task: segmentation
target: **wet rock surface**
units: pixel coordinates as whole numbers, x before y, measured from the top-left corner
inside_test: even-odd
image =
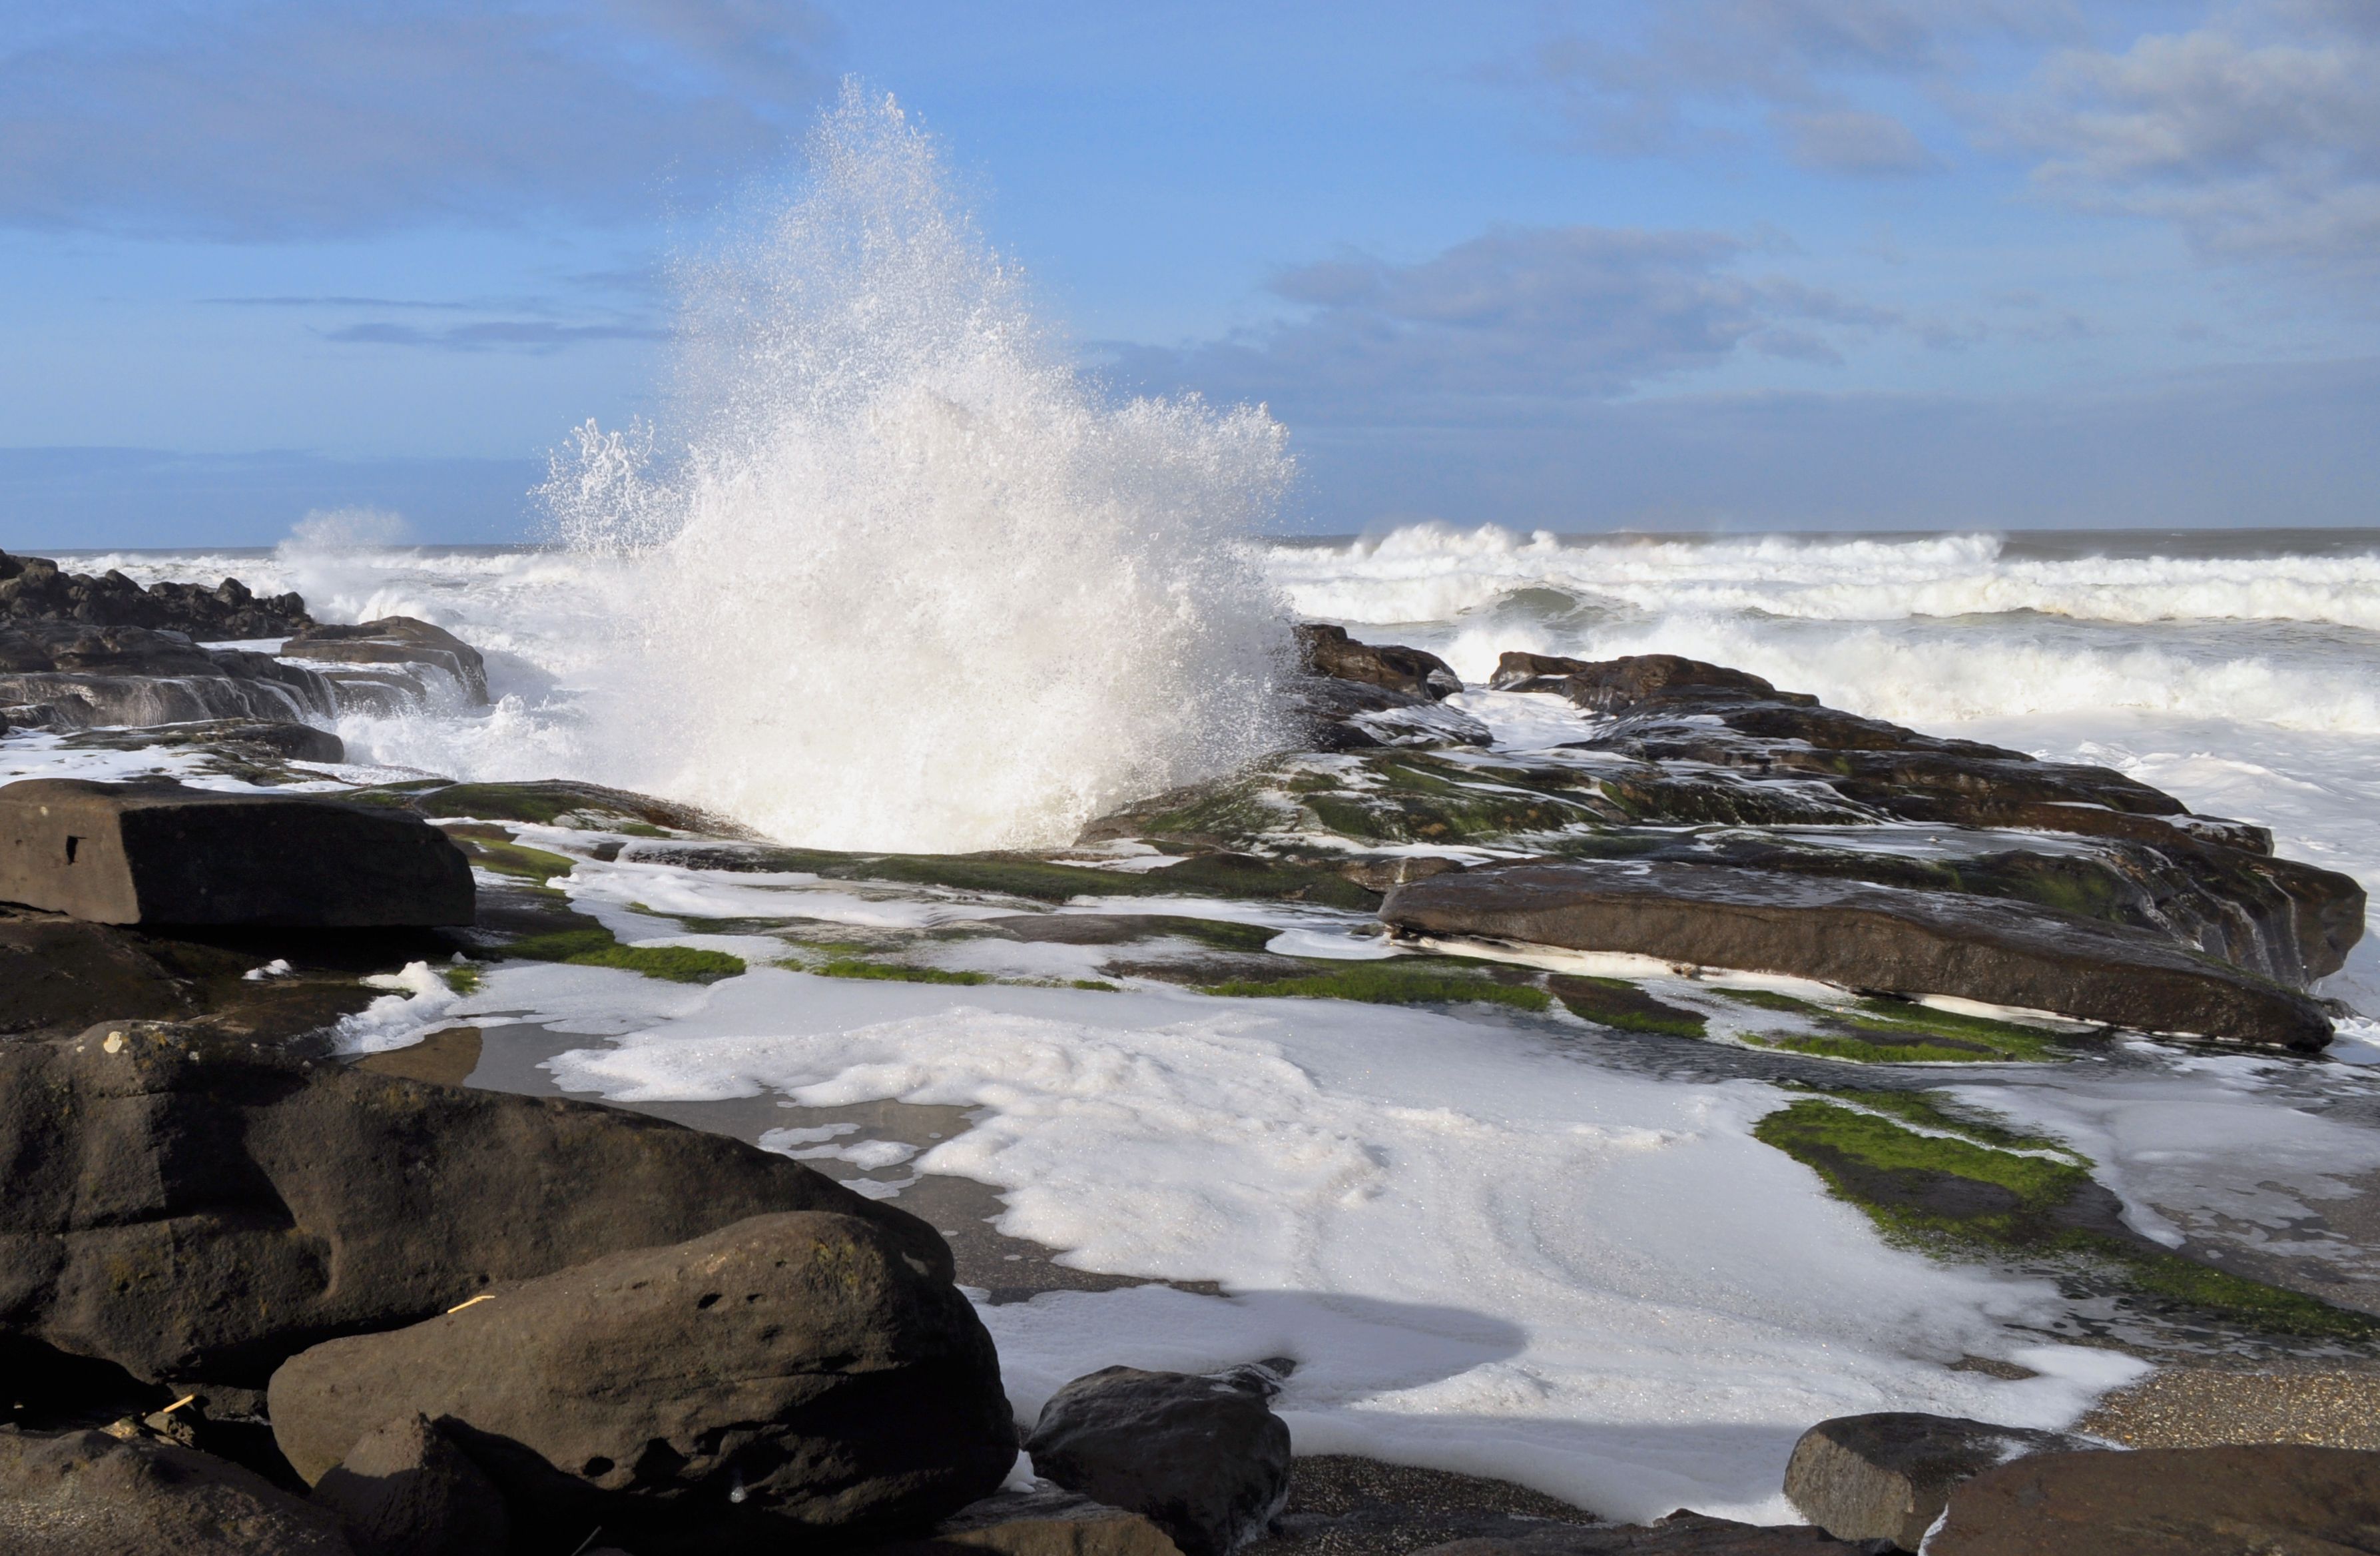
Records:
[[[1877,1541],[1840,1541],[1812,1526],[1755,1526],[1681,1511],[1655,1524],[1641,1526],[1548,1526],[1524,1534],[1463,1539],[1427,1548],[1422,1556],[1884,1556],[1895,1548]]]
[[[1413,696],[1439,699],[1463,690],[1463,681],[1443,660],[1424,650],[1395,645],[1372,645],[1353,640],[1343,627],[1321,624],[1299,624],[1295,629],[1296,640],[1306,665],[1315,676],[1367,684]]]
[[[448,676],[467,705],[484,705],[489,701],[485,662],[480,651],[445,629],[414,617],[392,616],[358,624],[312,626],[285,640],[278,654],[321,666],[359,667],[322,671],[354,702],[385,701],[374,692],[396,694],[392,710],[407,699],[419,705],[435,700],[435,692],[418,672],[425,667]]]
[[[1834,1418],[1815,1425],[1798,1441],[1785,1476],[1784,1491],[1803,1515],[1838,1539],[1886,1539],[1901,1550],[1916,1551],[1957,1485],[2015,1458],[2036,1453],[2084,1451],[2100,1446],[2062,1433],[2010,1428],[1976,1420],[1908,1413],[1885,1413]]]
[[[335,714],[339,703],[330,681],[311,671],[255,651],[201,646],[179,631],[78,622],[0,620],[0,703],[12,723],[30,728],[78,729],[102,725],[142,726],[221,719],[298,722]]]
[[[796,1163],[735,1141],[596,1104],[463,1090],[317,1064],[190,1028],[127,1022],[67,1039],[0,1042],[0,1168],[12,1190],[0,1206],[0,1328],[60,1352],[115,1364],[139,1378],[259,1386],[286,1356],[328,1337],[419,1321],[502,1282],[533,1278],[617,1250],[679,1242],[759,1213],[821,1209],[875,1222],[928,1269],[947,1276],[949,1251],[933,1231],[901,1210],[865,1199]]]
[[[2239,1556],[2241,1552],[2320,1553],[2380,1550],[2380,1453],[2343,1449],[2267,1444],[2264,1445],[2034,1455],[1982,1473],[1953,1490],[1941,1526],[1925,1542],[1929,1556]]]
[[[1286,1501],[1291,1470],[1290,1432],[1267,1404],[1279,1384],[1260,1368],[1212,1378],[1113,1367],[1075,1380],[1049,1399],[1025,1445],[1038,1475],[1092,1499],[1146,1515],[1167,1532],[1185,1556],[1226,1556],[1259,1537]]]
[[[308,795],[225,793],[162,781],[125,784],[40,779],[0,786],[0,900],[102,923],[310,929],[468,926],[474,917],[474,890],[468,863],[443,833],[410,816]]]
[[[2160,938],[2081,918],[1986,898],[1932,895],[1835,880],[1756,872],[1719,865],[1580,862],[1492,866],[1401,886],[1385,901],[1381,916],[1401,932],[1434,937],[1482,937],[1595,952],[1645,955],[1671,963],[1769,972],[1901,994],[1947,995],[2154,1031],[2191,1033],[2297,1049],[2318,1050],[2330,1039],[2330,1018],[2313,1000],[2224,963],[2183,951]]]
[[[844,1214],[795,1213],[747,1219],[684,1244],[606,1256],[530,1282],[490,1288],[484,1300],[402,1330],[329,1342],[292,1358],[273,1376],[269,1401],[276,1439],[299,1474],[318,1478],[389,1414],[422,1413],[459,1440],[532,1519],[581,1520],[703,1550],[781,1548],[808,1530],[924,1527],[995,1489],[1015,1457],[1014,1434],[990,1338],[962,1295],[875,1222]]]

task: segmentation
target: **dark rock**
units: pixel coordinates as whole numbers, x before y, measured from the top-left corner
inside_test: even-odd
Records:
[[[1309,745],[1318,749],[1363,749],[1379,747],[1419,748],[1458,746],[1484,747],[1492,744],[1493,735],[1484,723],[1431,698],[1358,680],[1309,676],[1292,682],[1288,689]]]
[[[343,740],[331,731],[305,723],[283,720],[246,719],[203,720],[186,723],[81,730],[64,737],[60,743],[67,748],[140,750],[160,748],[198,749],[220,752],[252,765],[291,761],[339,764],[346,760]]]
[[[1094,1500],[1146,1515],[1162,1528],[1187,1556],[1224,1556],[1257,1538],[1286,1502],[1291,1467],[1291,1433],[1267,1404],[1276,1386],[1250,1369],[1217,1378],[1111,1367],[1069,1382],[1047,1402],[1026,1445],[1037,1474]]]
[[[529,1282],[492,1289],[487,1299],[399,1331],[332,1341],[293,1357],[273,1375],[268,1397],[276,1438],[301,1476],[321,1477],[391,1412],[433,1416],[487,1468],[525,1519],[674,1526],[674,1538],[725,1549],[780,1549],[811,1530],[922,1530],[997,1488],[1015,1457],[1015,1436],[990,1339],[964,1295],[872,1222],[842,1214],[794,1213],[747,1219],[681,1245],[613,1254]]]
[[[298,794],[220,792],[188,788],[176,783],[105,784],[71,780],[30,780],[0,787],[0,899],[104,923],[348,928],[469,924],[474,914],[469,863],[445,834],[411,815]]]
[[[2098,1445],[2063,1433],[2005,1427],[1971,1419],[1913,1413],[1881,1413],[1829,1419],[1813,1428],[1798,1441],[1787,1468],[1783,1490],[1803,1516],[1840,1539],[1888,1539],[1904,1550],[1915,1551],[1945,1505],[1953,1486],[2026,1453],[2086,1451]]]
[[[41,711],[18,721],[42,727],[141,726],[232,719],[298,723],[335,713],[339,705],[330,682],[317,673],[248,650],[200,647],[180,632],[72,622],[0,622],[0,705]]]
[[[407,667],[429,666],[452,679],[470,705],[486,705],[488,699],[485,663],[480,652],[447,630],[417,618],[394,616],[354,625],[318,625],[286,639],[280,650],[281,657],[346,666]],[[432,700],[429,687],[418,675],[370,676],[331,672],[328,677],[338,686],[383,685],[402,687],[422,701]]]
[[[1000,1556],[1180,1556],[1179,1548],[1149,1519],[1062,1489],[1040,1489],[1029,1491],[1004,1490],[962,1509],[937,1527],[929,1538],[875,1549],[872,1556],[955,1556],[961,1552],[996,1552]]]
[[[1402,932],[1441,937],[1488,937],[1590,951],[1633,953],[1677,964],[1789,974],[1867,991],[1955,996],[2157,1032],[2188,1033],[2312,1051],[2328,1042],[2330,1018],[2313,1000],[2221,962],[2180,949],[2159,937],[2043,908],[1983,898],[1902,892],[1853,881],[1767,874],[1714,865],[1577,862],[1488,867],[1399,887],[1387,897],[1380,916]]]
[[[1980,1474],[1952,1490],[1943,1526],[1926,1543],[1930,1556],[2313,1556],[2380,1551],[2380,1453],[2296,1445],[2264,1445],[2032,1455]]]
[[[951,1256],[934,1230],[895,1207],[868,1200],[802,1165],[735,1140],[600,1104],[455,1088],[306,1062],[199,1030],[128,1023],[94,1028],[77,1038],[0,1042],[0,1327],[67,1355],[113,1361],[141,1379],[258,1386],[290,1355],[330,1337],[418,1322],[499,1282],[538,1277],[613,1251],[681,1242],[757,1214],[817,1209],[871,1220],[939,1277],[947,1279]]]
[[[1467,867],[1459,860],[1439,856],[1415,855],[1398,855],[1359,858],[1342,866],[1342,872],[1369,891],[1384,894],[1395,886],[1447,873],[1460,871]]]
[[[1806,694],[1780,693],[1766,679],[1743,672],[1666,654],[1626,656],[1609,662],[1590,662],[1518,652],[1504,652],[1489,682],[1490,689],[1556,692],[1590,711],[1619,712],[1649,701],[1720,696],[1758,698],[1802,706],[1815,706],[1816,699]]]
[[[1462,681],[1441,659],[1426,651],[1402,646],[1365,644],[1352,640],[1344,628],[1322,624],[1300,624],[1293,629],[1306,665],[1318,676],[1365,683],[1434,700],[1463,690]]]
[[[247,640],[285,636],[313,625],[298,593],[259,598],[237,579],[226,578],[212,589],[192,583],[163,582],[143,589],[117,571],[97,576],[63,573],[53,560],[0,553],[0,619],[21,621],[63,621],[176,631],[203,641]]]
[[[1806,1526],[1764,1526],[1745,1525],[1681,1511],[1651,1526],[1580,1526],[1555,1523],[1523,1536],[1463,1539],[1429,1548],[1418,1556],[1885,1556],[1895,1549],[1888,1541],[1840,1541]]]
[[[169,1552],[174,1556],[355,1556],[333,1516],[237,1465],[179,1446],[139,1439],[122,1440],[96,1430],[43,1437],[0,1427],[0,1549],[14,1556],[120,1556],[136,1551]]]
[[[130,1018],[174,1018],[195,1014],[195,998],[170,968],[131,935],[106,927],[45,916],[0,914],[0,1034],[83,1028],[105,1010]]]
[[[419,1414],[395,1418],[357,1440],[341,1461],[315,1482],[312,1500],[335,1516],[358,1556],[504,1556],[510,1533],[507,1510],[495,1486],[440,1427]]]

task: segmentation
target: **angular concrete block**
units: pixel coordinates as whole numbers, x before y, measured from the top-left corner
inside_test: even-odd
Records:
[[[175,783],[115,784],[34,779],[0,787],[0,899],[101,923],[320,928],[465,925],[474,918],[474,888],[467,858],[443,833],[413,815],[303,795],[225,793],[188,788]]]

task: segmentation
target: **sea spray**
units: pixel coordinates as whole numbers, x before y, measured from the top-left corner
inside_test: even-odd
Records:
[[[614,559],[619,604],[612,651],[591,675],[588,763],[604,778],[713,806],[785,839],[832,846],[944,850],[1060,844],[1102,808],[1225,769],[1272,744],[1286,611],[1247,538],[1273,514],[1290,472],[1282,429],[1259,408],[1212,409],[1195,399],[1107,402],[1029,312],[1018,274],[994,253],[955,201],[940,149],[892,102],[849,87],[811,139],[808,182],[788,201],[749,212],[727,239],[677,267],[684,298],[671,435],[581,428],[543,492],[563,543]]]

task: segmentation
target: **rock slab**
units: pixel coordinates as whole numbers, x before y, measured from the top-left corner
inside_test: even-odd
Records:
[[[2330,1040],[2330,1017],[2313,999],[2153,935],[2033,905],[1914,892],[1846,880],[1662,861],[1580,861],[1481,868],[1400,886],[1384,901],[1380,917],[1400,931],[1435,937],[1478,937],[1656,957],[1672,963],[1799,976],[1864,991],[1953,996],[2157,1032],[2188,1033],[2313,1052]]]
[[[207,1454],[146,1440],[121,1441],[100,1430],[45,1436],[0,1427],[0,1549],[12,1556],[123,1556],[128,1552],[161,1552],[175,1556],[356,1556],[332,1514],[271,1485],[256,1474]]]
[[[416,617],[394,616],[359,624],[314,626],[283,642],[280,652],[283,657],[336,664],[395,666],[430,665],[451,676],[471,705],[486,705],[488,694],[484,658],[479,650],[443,628]]]
[[[1783,1490],[1797,1509],[1815,1525],[1840,1539],[1888,1539],[1902,1550],[1916,1551],[1956,1485],[2018,1457],[2036,1453],[2085,1451],[2096,1445],[2063,1433],[2005,1427],[1972,1419],[1912,1413],[1880,1413],[1828,1419],[1809,1429],[1797,1442],[1786,1472]]]
[[[613,1528],[664,1521],[689,1540],[701,1532],[725,1548],[799,1540],[809,1531],[922,1530],[996,1489],[1014,1460],[1016,1440],[991,1341],[965,1297],[869,1221],[825,1212],[753,1217],[681,1245],[614,1254],[530,1282],[492,1289],[487,1299],[402,1330],[331,1341],[291,1358],[272,1378],[268,1406],[277,1442],[302,1477],[321,1479],[391,1414],[431,1416],[466,1445],[525,1516],[540,1521],[578,1517]]]
[[[2380,1551],[2380,1452],[2266,1443],[2250,1446],[2044,1454],[2023,1458],[1970,1479],[1951,1492],[1943,1525],[1925,1544],[1929,1556],[2332,1556]]]
[[[259,1387],[285,1358],[330,1337],[417,1322],[499,1282],[534,1278],[619,1250],[678,1243],[759,1213],[825,1210],[873,1221],[939,1278],[948,1279],[951,1255],[935,1230],[899,1209],[868,1200],[807,1167],[738,1141],[601,1104],[456,1088],[301,1061],[197,1028],[127,1022],[98,1027],[75,1038],[0,1041],[0,1328],[71,1355],[109,1361],[145,1380]],[[358,1428],[368,1429],[398,1413],[394,1405]]]
[[[1070,1381],[1047,1402],[1026,1445],[1038,1475],[1096,1501],[1145,1515],[1165,1531],[1186,1556],[1225,1556],[1259,1537],[1286,1503],[1291,1465],[1291,1433],[1267,1403],[1274,1387],[1252,1368],[1218,1378],[1112,1367]]]
[[[359,1439],[341,1461],[315,1484],[312,1501],[335,1515],[357,1556],[504,1556],[510,1534],[510,1518],[497,1488],[446,1433],[426,1417],[417,1414],[395,1418]]]
[[[0,899],[101,923],[336,928],[468,925],[473,919],[474,892],[468,861],[442,832],[403,812],[290,794],[246,794],[192,789],[174,783],[113,784],[69,780],[30,780],[0,786]]]
[[[929,1539],[879,1548],[872,1556],[960,1556],[964,1553],[994,1553],[998,1556],[1180,1556],[1179,1548],[1149,1519],[1061,1489],[1005,1490],[964,1508],[937,1527]]]

